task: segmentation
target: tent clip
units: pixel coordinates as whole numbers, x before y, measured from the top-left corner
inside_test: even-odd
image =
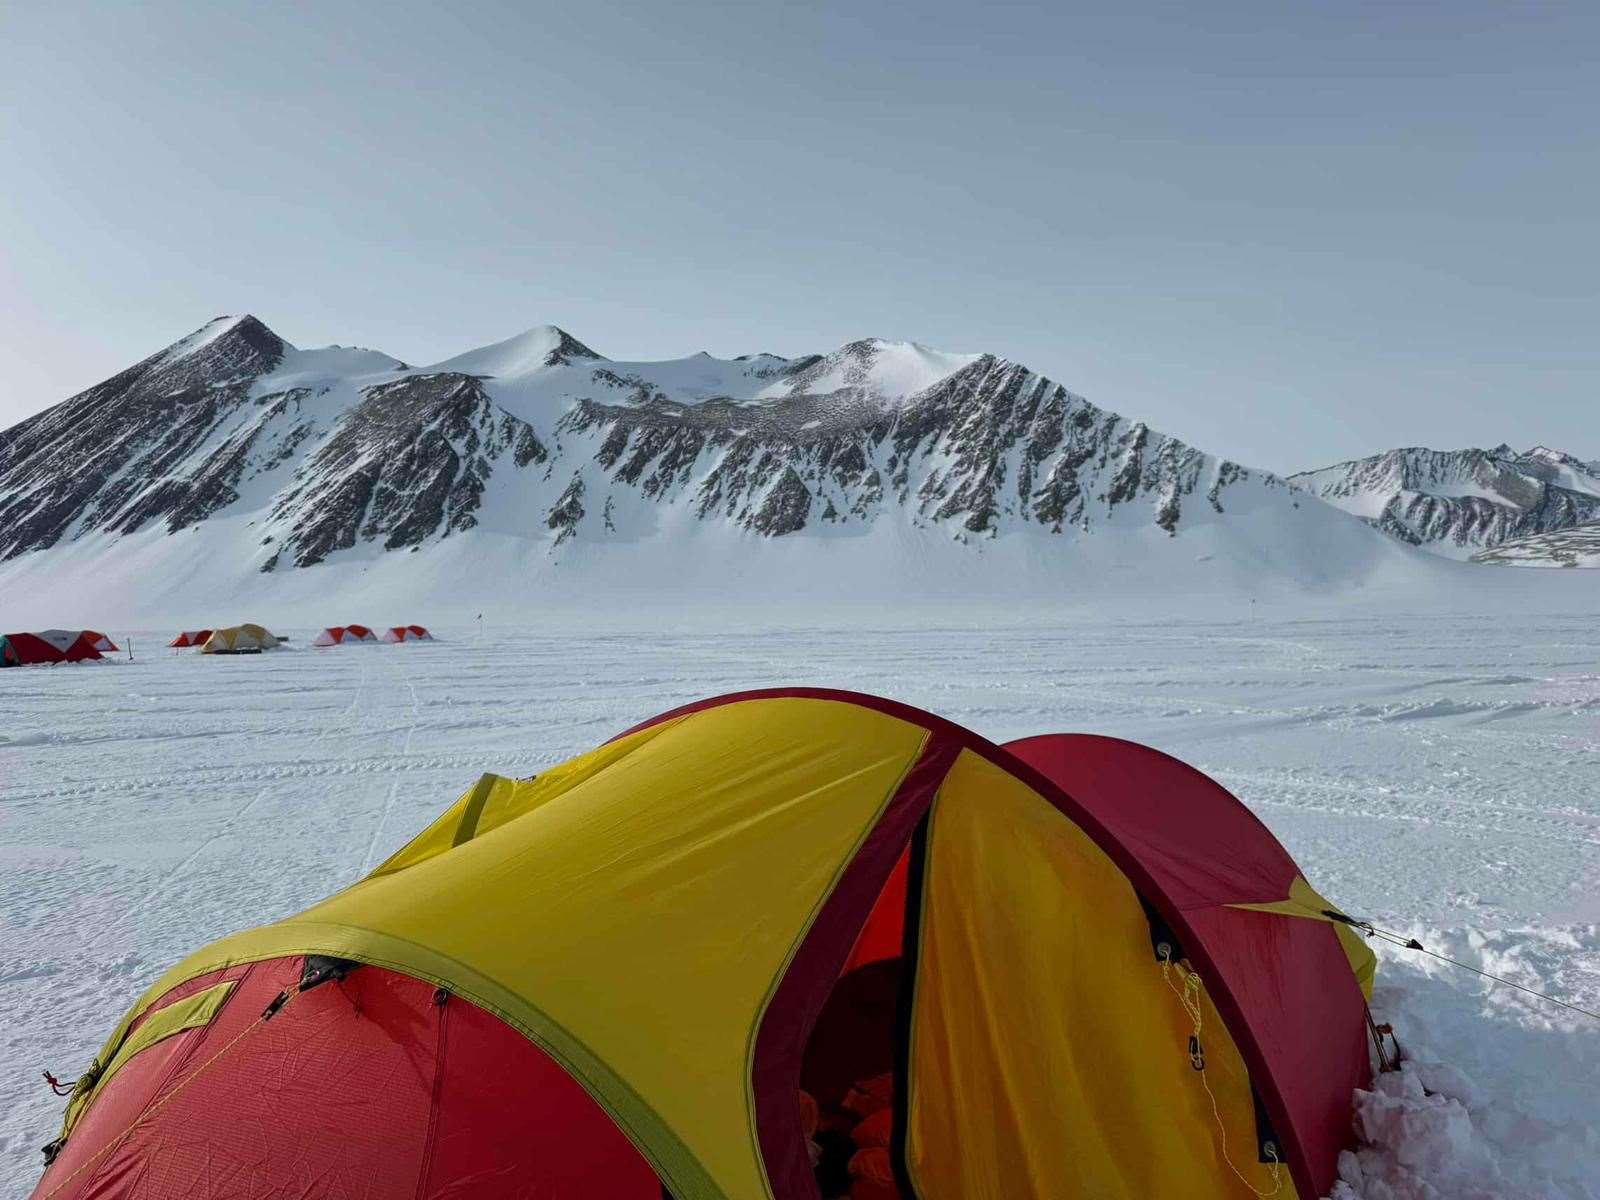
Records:
[[[1188,1040],[1188,1052],[1191,1065],[1195,1071],[1204,1071],[1206,1065],[1202,1046],[1199,1037],[1195,1035],[1191,1035]]]
[[[306,955],[298,990],[303,993],[329,981],[341,981],[360,964],[352,960],[323,955]]]
[[[1175,962],[1186,958],[1181,943],[1168,924],[1141,894],[1138,898],[1149,926],[1152,948],[1155,959],[1159,962],[1171,961]]]

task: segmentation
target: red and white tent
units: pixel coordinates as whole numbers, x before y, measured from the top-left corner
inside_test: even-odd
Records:
[[[82,635],[89,640],[96,650],[102,652],[110,652],[119,651],[119,647],[112,642],[105,634],[91,630],[83,630]]]
[[[0,666],[16,666],[49,663],[99,660],[102,656],[95,647],[93,639],[96,635],[79,630],[48,630],[33,633],[23,632],[0,635]]]
[[[396,643],[401,642],[435,640],[429,631],[423,626],[413,624],[401,626],[392,627],[385,631],[382,638],[384,642]]]
[[[321,647],[360,642],[375,642],[379,640],[370,628],[359,624],[325,628],[313,641],[312,645]]]
[[[182,631],[169,643],[169,647],[178,648],[201,646],[211,635],[214,630],[208,629]]]

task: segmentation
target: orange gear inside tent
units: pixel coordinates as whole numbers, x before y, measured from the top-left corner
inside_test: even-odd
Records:
[[[1331,1188],[1350,1129],[1353,1090],[1369,1081],[1366,1011],[1373,957],[1260,822],[1213,780],[1158,751],[1109,738],[1054,734],[1002,747],[916,708],[853,693],[792,689],[731,695],[672,711],[530,780],[485,775],[429,827],[365,878],[296,916],[221,939],[175,966],[134,1005],[75,1088],[35,1199],[327,1195],[815,1200],[819,1196],[958,1198],[1319,1197]],[[822,1184],[829,1152],[844,1165]]]

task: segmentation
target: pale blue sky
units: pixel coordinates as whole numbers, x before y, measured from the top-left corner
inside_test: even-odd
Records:
[[[816,352],[867,335],[1017,358],[1111,408],[1247,462],[1286,471],[1403,444],[1551,443],[1600,458],[1600,156],[1600,7],[1581,5],[1227,2],[1185,5],[839,4],[84,4],[0,1],[0,427],[96,382],[222,312],[251,311],[298,345],[365,344],[420,363],[552,321],[614,358]]]

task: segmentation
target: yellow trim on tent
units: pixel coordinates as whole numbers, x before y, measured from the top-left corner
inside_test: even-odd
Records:
[[[1276,1187],[1271,1167],[1258,1163],[1254,1104],[1246,1065],[1209,999],[1203,997],[1205,1078],[1216,1097],[1226,1136],[1226,1154],[1209,1098],[1187,1052],[1192,1022],[1152,953],[1148,921],[1128,878],[1082,830],[1021,781],[967,750],[959,756],[934,803],[922,897],[922,932],[917,965],[909,1068],[907,1164],[920,1197],[1093,1197],[1097,1200],[1200,1200],[1251,1195],[1233,1167],[1264,1193]],[[1276,1196],[1290,1200],[1297,1194],[1287,1171],[1281,1168]]]
[[[73,1092],[64,1120],[64,1127],[69,1130],[79,1115],[105,1087],[114,1075],[136,1055],[168,1037],[210,1024],[236,986],[236,980],[226,980],[197,991],[155,1011],[115,1050],[104,1069],[97,1074],[91,1072],[89,1086]]]
[[[1370,1001],[1375,977],[1376,957],[1370,946],[1349,923],[1334,920],[1325,914],[1329,911],[1339,912],[1336,906],[1315,891],[1304,877],[1298,875],[1291,884],[1289,897],[1281,901],[1231,904],[1229,907],[1323,921],[1332,924],[1365,998]]]

